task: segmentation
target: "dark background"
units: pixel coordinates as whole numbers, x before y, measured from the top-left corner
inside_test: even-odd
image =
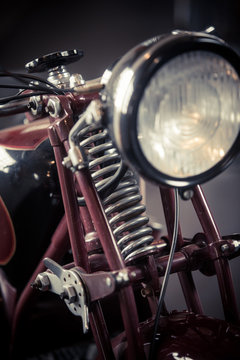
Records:
[[[76,64],[70,66],[71,71],[81,73],[86,80],[101,76],[107,67],[134,45],[155,35],[170,31],[177,28],[189,30],[202,30],[211,25],[215,26],[218,34],[238,50],[240,48],[239,29],[240,1],[194,0],[145,1],[129,0],[113,1],[104,0],[100,1],[19,1],[15,2],[7,1],[1,3],[0,24],[0,65],[7,70],[23,71],[25,63],[35,58],[50,52],[75,48],[84,49],[85,57]],[[203,186],[206,195],[221,232],[226,234],[240,231],[239,219],[240,215],[239,162],[237,161],[223,174]],[[197,281],[199,291],[207,314],[222,317],[222,310],[219,299],[219,294],[215,277],[205,278],[197,271],[194,275]],[[184,236],[191,236],[201,229],[189,203],[181,202],[181,209],[182,229]],[[150,216],[164,223],[162,213],[158,207],[160,199],[157,187],[146,183],[147,203],[147,209]],[[184,309],[185,305],[176,279],[173,275],[168,291],[167,297],[169,308]],[[237,278],[240,268],[239,264],[240,260],[234,260],[231,264],[238,294],[240,299],[240,282]]]
[[[0,30],[0,64],[9,70],[16,69],[23,69],[25,63],[32,59],[53,51],[80,48],[85,51],[85,58],[78,64],[73,66],[74,70],[81,71],[83,75],[87,79],[100,76],[106,67],[130,48],[140,42],[155,35],[178,28],[190,30],[202,30],[213,24],[220,36],[231,43],[239,45],[239,28],[238,24],[240,8],[240,2],[231,0],[227,1],[219,0],[177,0],[153,1],[130,0],[112,1],[108,0],[96,1],[25,1],[1,1]]]

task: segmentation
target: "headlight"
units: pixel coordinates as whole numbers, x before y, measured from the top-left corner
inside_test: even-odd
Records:
[[[104,94],[106,101],[106,117],[111,134],[117,146],[127,161],[141,174],[149,179],[165,185],[180,187],[186,187],[201,183],[211,178],[224,169],[230,162],[239,149],[240,109],[240,99],[239,58],[237,54],[221,40],[208,34],[202,33],[177,32],[153,39],[133,49],[122,58],[114,68]]]

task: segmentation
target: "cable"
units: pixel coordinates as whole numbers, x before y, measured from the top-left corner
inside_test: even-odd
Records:
[[[128,169],[128,167],[121,161],[120,165],[118,169],[112,177],[103,185],[99,188],[97,190],[98,194],[101,199],[103,199],[113,192],[118,185],[120,181],[123,177]],[[79,197],[77,198],[78,202],[78,205],[81,206],[86,206],[86,203],[84,197]]]
[[[64,93],[63,91],[47,80],[41,78],[37,76],[26,74],[17,73],[13,73],[6,71],[2,72],[0,72],[0,77],[11,77],[17,80],[26,84],[26,80],[24,79],[29,79],[29,81],[37,81],[44,84],[49,86],[51,88],[56,90],[57,92],[62,91],[62,93]]]
[[[15,85],[0,84],[0,88],[7,88],[11,89],[14,88],[18,89],[21,87],[22,89],[39,91],[39,93],[35,93],[19,95],[19,93],[9,97],[0,98],[0,104],[5,104],[11,101],[20,100],[31,96],[46,95],[48,94],[63,95],[65,94],[66,90],[69,91],[69,89],[64,90],[60,89],[50,82],[37,76],[25,74],[16,73],[12,73],[7,71],[0,72],[0,77],[9,77],[19,81],[22,85]],[[35,83],[32,82],[35,81]]]
[[[169,257],[166,270],[164,276],[158,302],[158,306],[155,320],[154,325],[154,330],[152,340],[150,347],[149,356],[148,360],[152,360],[154,359],[155,351],[155,345],[158,338],[157,334],[158,326],[162,308],[165,295],[170,274],[173,258],[175,252],[177,241],[178,234],[179,214],[179,201],[178,190],[174,188],[175,202],[175,215],[172,242],[170,250]]]
[[[5,104],[11,101],[18,100],[23,100],[21,99],[32,97],[32,96],[45,95],[49,94],[49,92],[32,92],[34,93],[30,93],[19,95],[15,95],[3,98],[0,98],[0,104]]]
[[[110,178],[108,182],[98,189],[98,193],[100,197],[101,198],[105,198],[111,194],[116,188],[123,177],[127,171],[128,170],[128,166],[124,164],[123,160],[121,160],[120,165],[115,174]]]
[[[17,89],[21,88],[21,89],[25,90],[29,90],[44,91],[48,91],[52,93],[55,93],[55,90],[49,89],[47,87],[35,85],[36,84],[30,85],[32,84],[26,85],[22,85],[3,84],[5,85],[0,84],[0,88]]]
[[[0,77],[9,77],[14,79],[22,83],[19,86],[14,84],[9,85],[5,84],[0,84],[0,88],[18,89],[21,88],[26,90],[30,90],[39,91],[39,93],[35,93],[25,94],[19,95],[21,92],[9,97],[0,98],[0,104],[5,104],[11,101],[19,100],[33,96],[53,94],[58,95],[64,95],[65,93],[75,91],[72,89],[60,89],[50,82],[37,76],[33,75],[17,73],[13,73],[3,70],[5,71],[0,71]]]
[[[27,104],[21,104],[21,103],[18,105],[4,107],[0,106],[0,117],[4,117],[6,116],[18,114],[23,113],[29,111],[29,108]]]

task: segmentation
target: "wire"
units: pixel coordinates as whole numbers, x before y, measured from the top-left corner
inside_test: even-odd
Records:
[[[4,84],[0,84],[0,88],[18,89],[21,88],[24,90],[29,90],[40,91],[37,93],[21,94],[22,90],[16,94],[12,96],[0,98],[0,104],[6,104],[9,102],[19,100],[33,96],[53,94],[58,95],[64,95],[65,93],[75,91],[72,89],[61,89],[56,86],[47,80],[41,78],[37,76],[33,75],[17,73],[13,73],[5,70],[0,72],[0,77],[9,77],[19,81],[22,85],[8,84],[10,85]]]
[[[66,93],[64,92],[70,91],[69,89],[65,89],[65,90],[57,88],[52,84],[47,81],[44,80],[37,77],[29,77],[28,75],[22,74],[17,74],[5,72],[4,73],[0,72],[0,77],[12,77],[20,81],[23,79],[19,78],[22,76],[25,78],[25,77],[30,80],[37,80],[43,82],[43,83],[48,85],[48,86],[28,83],[28,82],[24,80],[24,78],[22,82],[27,85],[4,84],[0,84],[0,88],[19,89],[21,86],[22,91],[21,89],[17,94],[7,97],[0,98],[0,104],[5,104],[11,101],[18,100],[19,100],[33,96],[44,95],[49,94],[62,95]],[[34,92],[21,94],[24,90],[29,90],[40,91],[35,93]],[[50,84],[51,87],[49,87]]]
[[[49,89],[47,87],[35,85],[36,84],[30,85],[17,85],[3,84],[5,85],[0,84],[0,88],[17,89],[19,89],[21,86],[21,89],[28,90],[44,91],[48,91],[47,90],[52,93],[54,92],[55,94],[55,90]]]
[[[123,177],[128,169],[128,168],[121,160],[120,166],[118,169],[110,179],[103,185],[99,188],[97,190],[99,197],[102,199],[106,198],[109,194],[113,192],[118,185],[120,181]],[[81,206],[86,206],[86,203],[84,197],[79,197],[77,198],[78,202],[78,205]]]
[[[15,85],[0,84],[0,88],[18,89],[21,87],[22,89],[29,90],[40,91],[37,93],[32,92],[27,94],[21,94],[22,90],[16,94],[12,96],[0,98],[0,104],[7,104],[8,102],[21,100],[33,96],[52,94],[59,95],[64,95],[66,91],[58,88],[50,82],[37,76],[25,74],[16,73],[12,73],[7,71],[0,71],[0,77],[9,77],[19,81],[22,85]],[[35,83],[32,82],[35,81]]]
[[[18,105],[5,107],[1,107],[0,105],[0,117],[4,117],[6,116],[18,114],[29,111],[29,108],[27,104],[20,104]]]
[[[17,80],[26,84],[27,83],[25,79],[27,79],[30,81],[37,81],[44,84],[49,86],[50,88],[55,89],[58,93],[60,89],[63,93],[64,93],[62,90],[57,87],[52,83],[47,80],[46,80],[34,75],[25,74],[17,73],[13,73],[7,71],[1,72],[0,73],[0,77],[11,77]]]
[[[173,258],[175,252],[177,241],[178,234],[179,216],[179,199],[178,190],[174,188],[175,202],[175,215],[173,232],[171,248],[170,249],[169,257],[166,269],[163,280],[158,302],[158,306],[155,320],[154,325],[154,330],[152,340],[150,347],[149,356],[148,360],[152,360],[154,359],[155,351],[155,346],[156,342],[159,338],[157,333],[159,321],[163,304],[164,299],[167,287],[171,269]]]
[[[21,95],[17,95],[9,96],[4,98],[0,98],[0,104],[5,104],[11,101],[20,100],[34,96],[42,95],[46,95],[50,93],[45,91],[41,92],[26,93]]]

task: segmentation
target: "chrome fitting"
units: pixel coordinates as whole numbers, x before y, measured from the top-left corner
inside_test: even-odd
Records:
[[[45,109],[48,113],[50,116],[55,118],[59,116],[60,116],[62,109],[60,101],[58,97],[53,97],[49,98],[46,109]]]
[[[35,116],[39,115],[43,113],[43,106],[41,96],[37,95],[39,96],[34,96],[30,97],[29,104],[30,109],[32,114]]]
[[[47,80],[53,84],[57,87],[61,89],[64,89],[69,88],[70,84],[70,73],[67,71],[65,66],[63,64],[62,66],[58,66],[49,70],[49,75]]]

